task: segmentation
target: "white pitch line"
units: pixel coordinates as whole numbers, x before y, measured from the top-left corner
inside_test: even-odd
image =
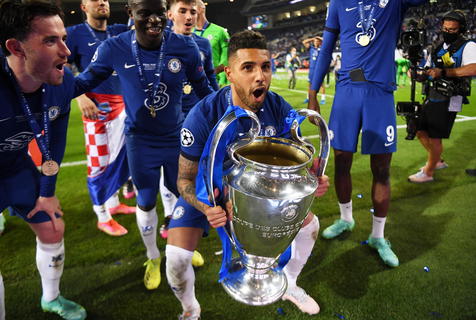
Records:
[[[301,93],[307,94],[308,92],[308,91],[293,89],[284,89],[276,87],[271,86],[270,88],[274,90],[283,92],[288,91],[296,92]],[[332,97],[333,99],[334,95],[326,94],[326,98],[328,97]]]
[[[61,167],[69,167],[82,165],[86,165],[88,161],[84,160],[83,161],[79,161],[67,162],[61,164]],[[463,116],[457,115],[458,119],[455,120],[455,122],[460,122],[471,121],[476,120],[476,117]],[[319,135],[312,135],[310,136],[306,136],[303,138],[310,139],[315,139],[319,137]],[[398,124],[397,129],[401,129],[406,128],[406,125],[399,125]]]
[[[86,165],[87,163],[87,161],[85,160],[81,161],[77,161],[61,163],[61,167],[66,167],[82,165]]]

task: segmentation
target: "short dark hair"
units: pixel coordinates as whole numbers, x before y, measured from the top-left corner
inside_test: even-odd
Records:
[[[261,49],[268,50],[265,36],[260,33],[256,31],[250,30],[243,30],[232,35],[229,41],[228,54],[228,59],[234,55],[239,49]]]
[[[459,23],[459,32],[461,33],[465,33],[467,28],[467,25],[465,13],[461,10],[455,10],[448,12],[446,12],[442,19],[443,23],[446,20],[455,21]]]
[[[62,20],[64,16],[61,8],[49,2],[35,1],[22,2],[13,0],[0,1],[0,35],[1,47],[5,56],[11,55],[10,54],[6,47],[6,40],[13,38],[22,41],[26,39],[32,30],[32,21],[37,17],[48,17],[58,15]]]
[[[194,5],[198,6],[198,4],[197,0],[167,0],[167,7],[170,8],[175,4],[179,2],[182,2],[188,5]]]

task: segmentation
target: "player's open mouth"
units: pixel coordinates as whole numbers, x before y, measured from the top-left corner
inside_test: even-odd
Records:
[[[66,63],[61,63],[59,64],[58,64],[55,66],[57,70],[62,71],[63,71],[64,67],[64,64]]]
[[[256,89],[252,92],[253,96],[257,99],[255,100],[260,100],[264,99],[264,95],[266,91],[265,88],[258,88]]]
[[[146,28],[147,33],[152,36],[157,36],[161,34],[162,30],[162,26],[160,25],[155,25]]]
[[[192,23],[185,23],[185,26],[188,27],[192,27]]]

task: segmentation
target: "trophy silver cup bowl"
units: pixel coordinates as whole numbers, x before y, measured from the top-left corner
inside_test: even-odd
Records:
[[[247,112],[253,123],[246,137],[235,142],[228,147],[228,154],[233,164],[223,179],[225,201],[231,201],[232,217],[225,229],[239,256],[231,260],[227,267],[228,274],[221,282],[226,292],[236,300],[249,305],[267,305],[280,299],[287,289],[287,279],[281,268],[277,268],[277,262],[283,252],[288,248],[303,224],[313,200],[318,184],[317,178],[309,170],[314,161],[315,148],[298,134],[299,124],[296,120],[291,127],[291,139],[258,136],[261,127],[255,113]],[[329,142],[327,124],[317,112],[305,109],[298,112],[317,124],[320,131],[320,151],[318,158],[317,176],[322,175],[325,169],[329,152]],[[213,138],[208,164],[209,177],[212,176],[216,147],[224,131],[236,118],[232,112],[222,120]],[[207,189],[213,203],[213,178],[209,178]]]

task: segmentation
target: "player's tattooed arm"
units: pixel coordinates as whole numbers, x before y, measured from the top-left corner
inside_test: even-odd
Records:
[[[179,193],[187,202],[200,211],[205,212],[205,208],[209,207],[197,199],[196,194],[196,190],[195,179],[197,175],[198,171],[198,162],[189,160],[184,157],[180,154],[179,161],[179,165],[177,185]]]

